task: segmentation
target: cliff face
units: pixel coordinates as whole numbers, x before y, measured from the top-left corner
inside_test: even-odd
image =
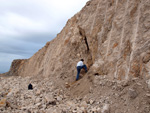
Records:
[[[31,76],[35,76],[56,77],[67,80],[72,79],[76,76],[76,63],[83,57],[89,69],[89,73],[92,74],[97,73],[101,75],[106,75],[113,79],[117,79],[122,80],[127,79],[134,76],[138,76],[147,77],[149,76],[150,62],[149,63],[150,57],[150,0],[90,0],[82,10],[71,18],[61,32],[57,36],[56,38],[49,42],[40,50],[36,53],[29,59],[20,61],[14,61],[10,70],[6,75]]]

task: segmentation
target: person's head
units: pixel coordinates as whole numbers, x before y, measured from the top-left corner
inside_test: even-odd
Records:
[[[81,59],[82,63],[84,60],[85,59]]]

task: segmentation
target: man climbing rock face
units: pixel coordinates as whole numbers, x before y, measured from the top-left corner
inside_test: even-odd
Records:
[[[77,64],[77,72],[76,81],[79,80],[79,76],[81,69],[83,69],[84,67],[86,73],[87,71],[87,66],[83,63],[84,61],[82,58]]]

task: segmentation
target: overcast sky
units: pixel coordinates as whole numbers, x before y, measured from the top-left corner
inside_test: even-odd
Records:
[[[46,44],[46,42],[52,40],[62,29],[65,25],[68,19],[81,10],[88,0],[0,0],[0,73],[6,72],[9,70],[11,63],[14,59],[25,59],[30,57]]]

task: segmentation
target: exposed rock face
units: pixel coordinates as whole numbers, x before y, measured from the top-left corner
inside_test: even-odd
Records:
[[[55,39],[48,43],[40,50],[29,59],[21,61],[14,61],[8,75],[31,76],[40,76],[38,75],[47,76],[56,76],[56,73],[60,78],[66,77],[70,77],[76,74],[76,68],[75,70],[76,63],[80,58],[84,58],[90,70],[100,74],[106,75],[106,74],[112,78],[116,78],[121,80],[126,79],[133,76],[149,76],[150,45],[149,41],[150,37],[150,19],[150,0],[125,0],[121,1],[117,0],[90,0],[82,10],[69,20],[63,30],[59,33]]]

